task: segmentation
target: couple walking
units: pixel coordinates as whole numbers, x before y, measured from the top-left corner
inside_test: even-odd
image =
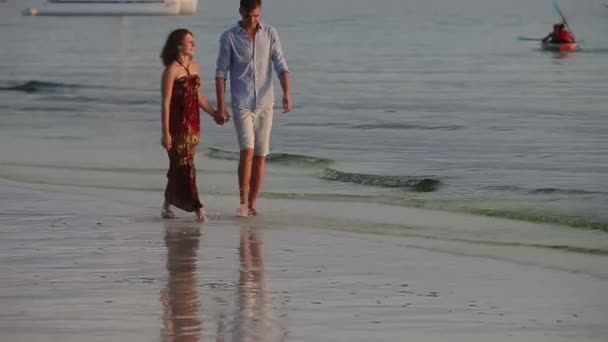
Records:
[[[200,67],[193,59],[195,44],[193,34],[185,29],[174,30],[168,37],[160,56],[166,68],[161,79],[162,107],[161,124],[162,136],[161,143],[168,153],[170,164],[167,174],[168,181],[161,213],[162,218],[174,218],[173,206],[188,212],[195,212],[197,220],[202,222],[207,221],[198,194],[193,158],[200,136],[199,107],[211,116],[217,124],[223,125],[233,117],[240,151],[238,174],[240,201],[239,216],[256,215],[256,202],[262,186],[272,124],[274,99],[273,94],[272,66],[278,75],[283,93],[282,105],[284,114],[291,111],[290,79],[287,66],[276,29],[260,21],[262,10],[261,0],[240,0],[240,21],[221,35],[215,80],[217,103],[217,109],[211,106],[201,91]],[[230,84],[232,117],[226,105],[225,90],[228,76]]]

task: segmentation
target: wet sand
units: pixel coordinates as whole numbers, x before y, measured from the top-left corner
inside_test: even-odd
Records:
[[[294,217],[282,213],[282,205],[265,199],[262,216],[245,220],[233,217],[232,199],[206,198],[211,222],[200,226],[188,215],[169,221],[158,219],[159,194],[94,190],[74,192],[57,189],[33,189],[6,183],[0,184],[0,273],[0,341],[436,341],[605,341],[608,336],[608,280],[599,266],[581,274],[516,259],[467,255],[464,250],[449,249],[420,237],[364,234],[345,231],[345,220],[327,218],[324,211],[308,219],[298,213],[310,212],[309,204],[289,201]],[[573,253],[572,260],[583,262],[583,256]],[[602,265],[604,256],[589,256]]]

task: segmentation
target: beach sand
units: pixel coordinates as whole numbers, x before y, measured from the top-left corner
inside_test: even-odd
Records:
[[[451,217],[415,209],[364,206],[357,204],[262,200],[260,216],[248,219],[234,218],[234,198],[204,197],[210,222],[202,225],[194,222],[193,216],[182,213],[176,221],[157,218],[162,194],[147,192],[26,186],[4,181],[0,186],[0,308],[0,341],[411,341],[606,341],[608,337],[608,268],[605,256],[557,251],[537,251],[515,246],[472,247],[455,241],[430,239],[415,235],[375,234],[351,231],[350,223],[373,230],[374,218],[384,217],[385,226],[403,215],[411,218],[412,227],[447,224]],[[472,225],[505,224],[494,219],[464,218],[459,222]]]

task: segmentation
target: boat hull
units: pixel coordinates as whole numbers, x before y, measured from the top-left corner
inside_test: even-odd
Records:
[[[32,16],[150,16],[173,15],[191,15],[196,13],[198,5],[198,0],[131,0],[113,1],[97,0],[89,1],[51,0],[46,3],[44,7],[38,8],[28,8],[23,11],[23,15]]]
[[[578,49],[578,44],[576,43],[554,44],[555,43],[541,43],[541,49],[544,50],[551,51],[568,52],[577,51]]]

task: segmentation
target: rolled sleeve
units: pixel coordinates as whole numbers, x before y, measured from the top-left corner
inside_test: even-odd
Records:
[[[227,77],[228,71],[230,67],[231,57],[231,49],[230,42],[227,32],[220,37],[219,43],[220,47],[219,48],[219,52],[216,64],[216,75],[215,73],[216,78],[222,78],[226,79]]]
[[[271,37],[271,51],[272,55],[271,55],[274,68],[277,74],[279,75],[284,72],[289,72],[286,60],[283,51],[278,33],[273,26],[270,31]]]

